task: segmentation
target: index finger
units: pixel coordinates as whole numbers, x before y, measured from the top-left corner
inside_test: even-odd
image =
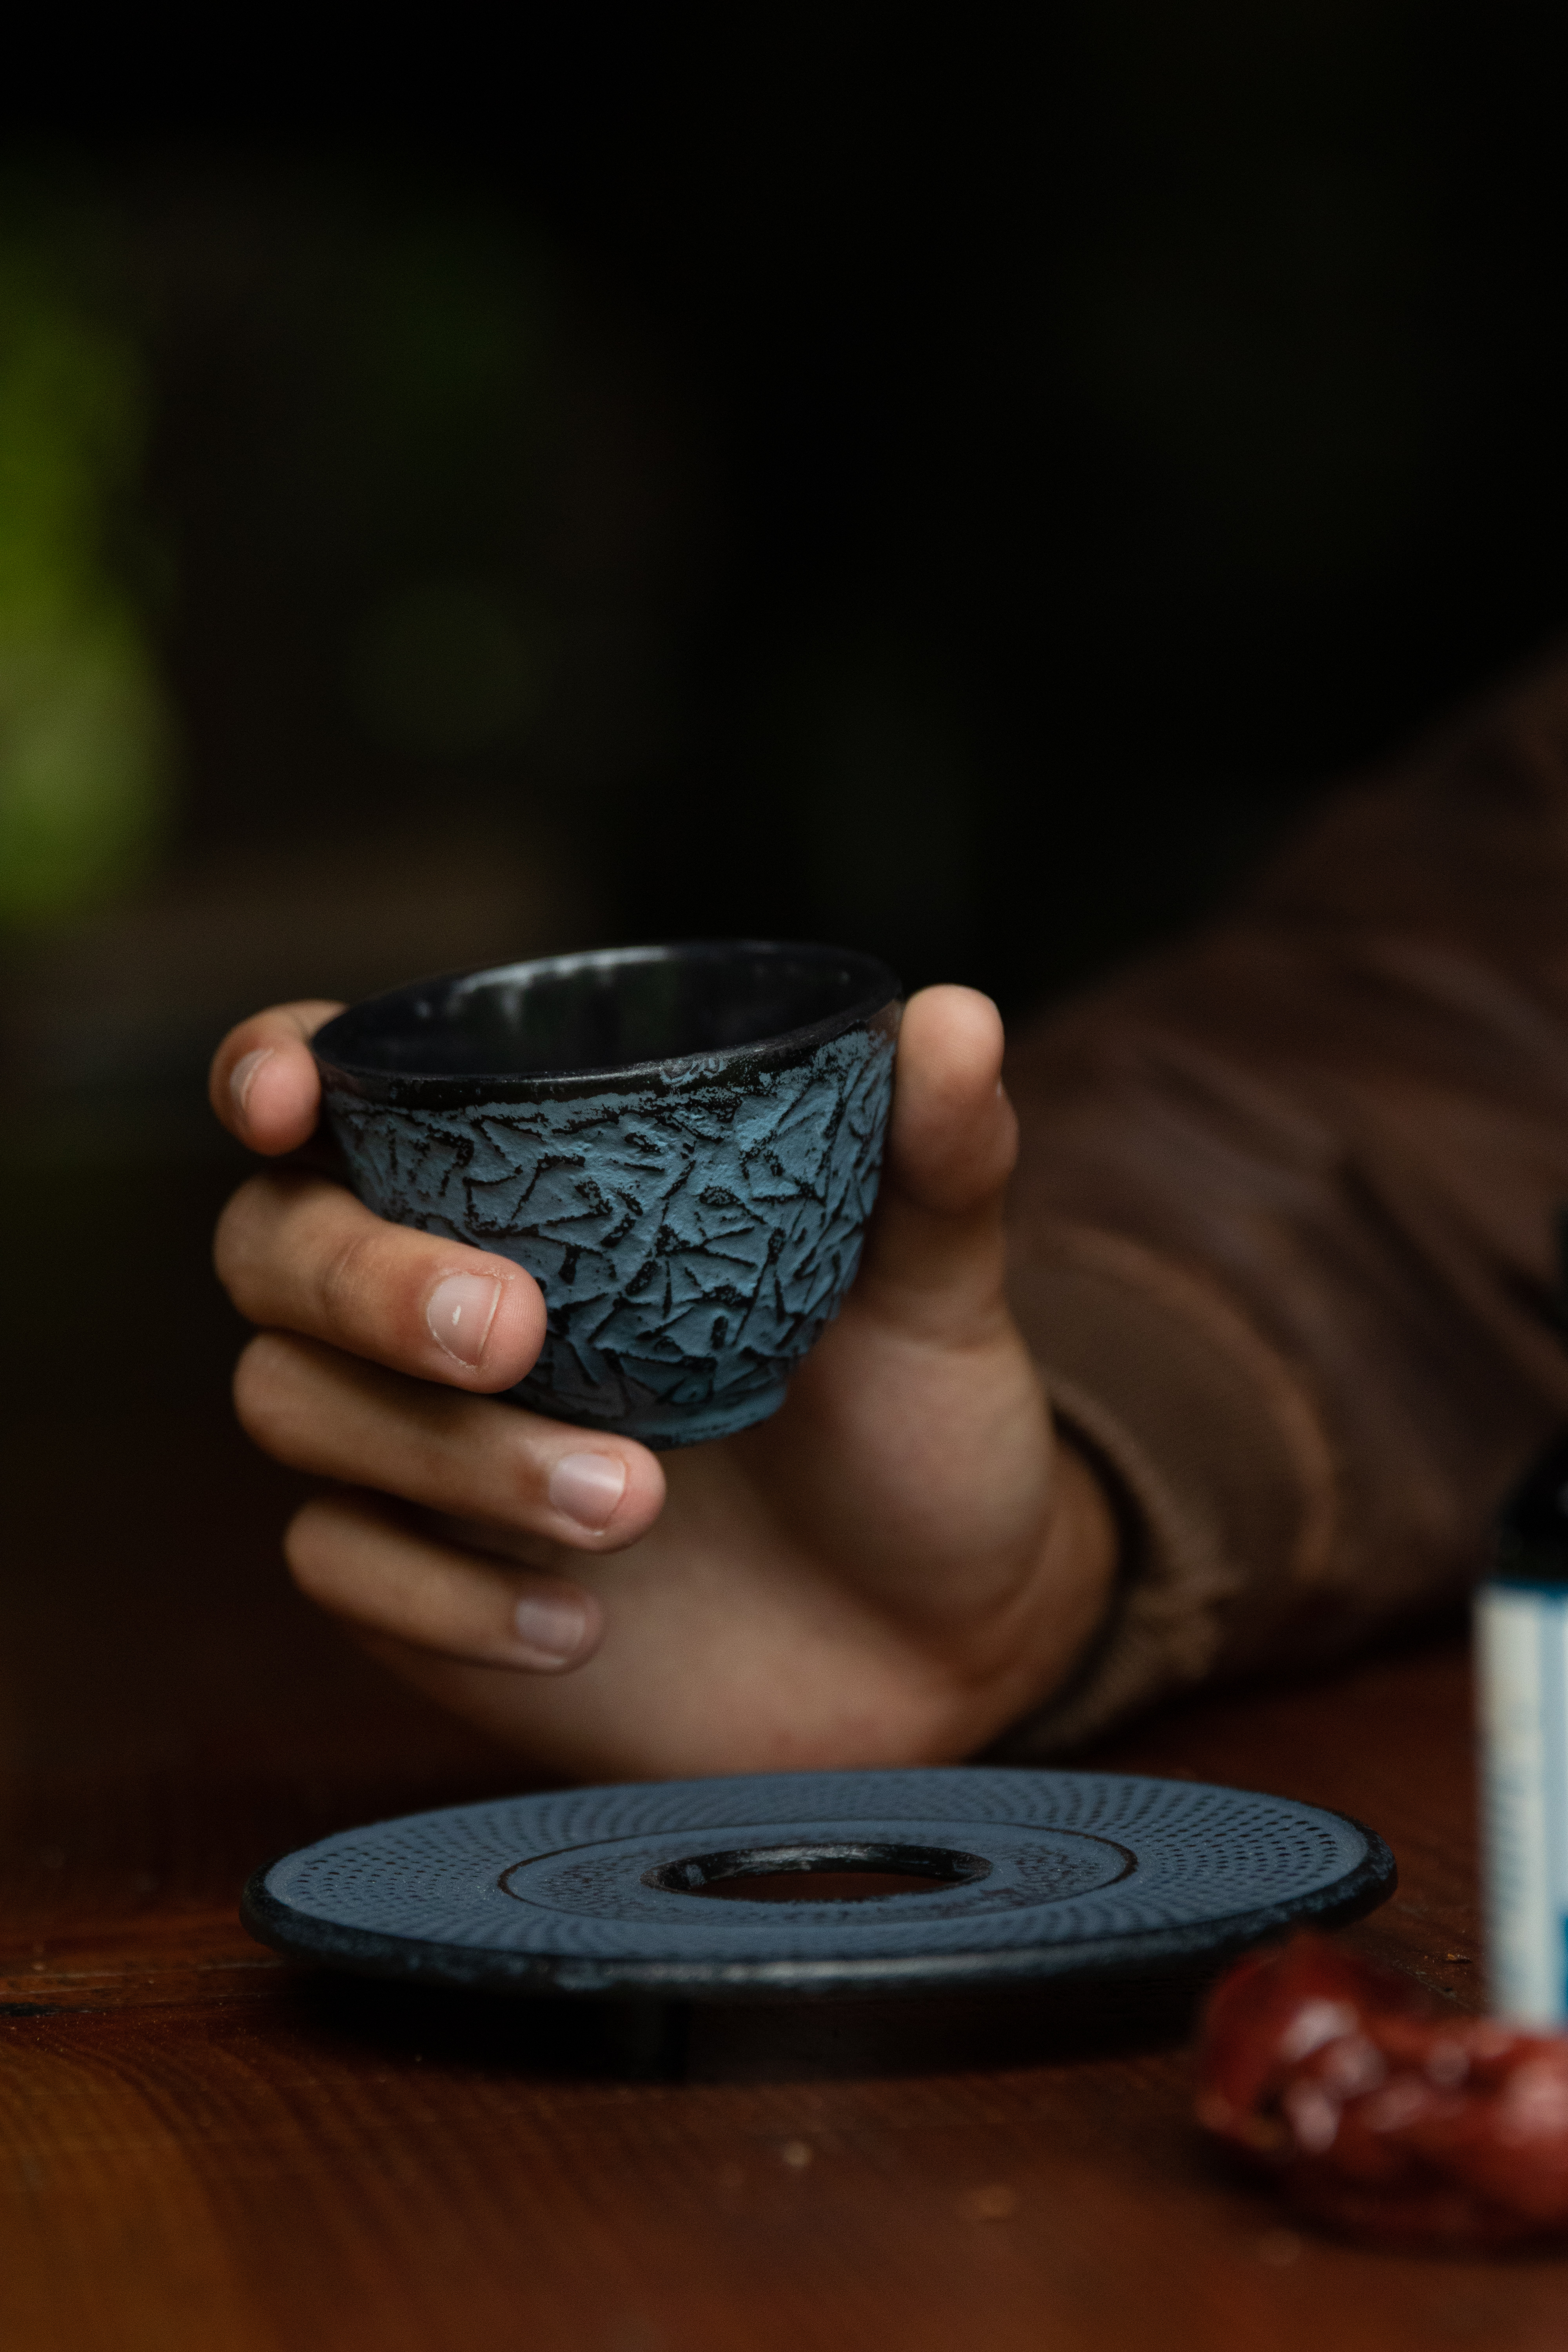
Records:
[[[316,1127],[320,1098],[319,1076],[308,1040],[343,1007],[336,1001],[305,1000],[268,1009],[231,1029],[217,1049],[209,1072],[209,1101],[219,1120],[239,1140],[260,1153],[273,1157],[297,1149],[309,1139]]]

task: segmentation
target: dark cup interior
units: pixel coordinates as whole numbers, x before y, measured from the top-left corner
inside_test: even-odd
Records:
[[[418,983],[353,1008],[331,1022],[315,1039],[317,1055],[341,1066],[390,1076],[454,1078],[573,1076],[725,1052],[804,1031],[848,1027],[896,1000],[900,983],[877,960],[848,950],[760,942],[715,942],[619,950],[555,958]]]

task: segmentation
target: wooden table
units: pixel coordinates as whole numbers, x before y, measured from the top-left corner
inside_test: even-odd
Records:
[[[6,2352],[1063,2352],[1126,2346],[1393,2352],[1457,2344],[1558,2352],[1568,2338],[1568,2258],[1485,2263],[1378,2257],[1297,2231],[1268,2194],[1218,2164],[1191,2126],[1188,2062],[1180,2046],[1068,2043],[976,2005],[694,2012],[680,2046],[645,2019],[398,1993],[290,1969],[248,1941],[235,1917],[238,1885],[258,1860],[339,1825],[515,1787],[507,1759],[382,1679],[292,1597],[274,1562],[289,1485],[231,1433],[216,1390],[229,1334],[192,1264],[168,1279],[151,1193],[147,1253],[108,1301],[130,1349],[154,1311],[165,1338],[136,1380],[82,1382],[70,1334],[44,1320],[5,1451],[8,1569],[0,1626],[0,2336]],[[1479,1998],[1465,1650],[1454,1628],[1304,1687],[1221,1697],[1146,1724],[1085,1760],[1250,1784],[1351,1810],[1384,1830],[1400,1858],[1401,1893],[1350,1937],[1471,2008]]]

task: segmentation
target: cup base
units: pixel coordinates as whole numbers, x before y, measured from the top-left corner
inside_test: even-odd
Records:
[[[514,1402],[576,1426],[634,1438],[655,1452],[671,1450],[735,1434],[771,1417],[783,1405],[788,1391],[787,1377],[766,1388],[748,1388],[743,1396],[714,1399],[706,1404],[654,1404],[616,1420],[594,1421],[575,1412],[563,1412],[543,1394],[532,1392],[528,1384],[512,1394]]]

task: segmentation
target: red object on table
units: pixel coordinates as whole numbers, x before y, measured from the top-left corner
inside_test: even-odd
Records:
[[[1568,2233],[1568,2036],[1542,2036],[1444,2011],[1407,1979],[1354,1956],[1319,1934],[1301,1933],[1284,1948],[1248,1957],[1229,1973],[1210,1999],[1199,2053],[1198,2119],[1210,2131],[1279,2176],[1292,2202],[1311,2217],[1371,2242],[1439,2247],[1500,2245]]]

